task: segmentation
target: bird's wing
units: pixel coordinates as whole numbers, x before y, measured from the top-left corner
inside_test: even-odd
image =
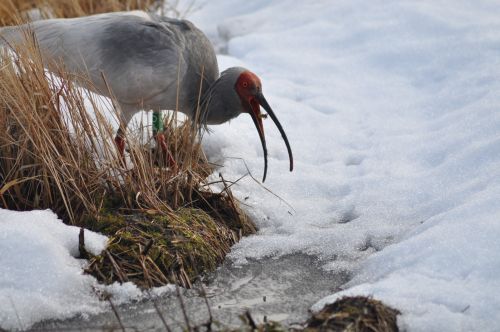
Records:
[[[177,81],[177,77],[183,77],[187,67],[182,57],[183,37],[178,31],[158,22],[146,13],[111,13],[71,19],[54,19],[34,22],[29,26],[34,32],[45,62],[63,63],[66,70],[72,73],[87,73],[100,93],[106,94],[107,89],[102,78],[103,73],[113,93],[120,102],[127,104],[147,103],[161,95],[163,99],[175,99]],[[8,40],[18,41],[23,34],[20,28],[9,28],[0,31],[0,34]]]

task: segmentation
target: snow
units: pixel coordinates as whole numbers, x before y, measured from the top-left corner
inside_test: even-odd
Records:
[[[412,331],[496,330],[500,322],[500,299],[499,286],[500,186],[497,181],[500,171],[500,60],[498,56],[500,41],[500,4],[496,1],[321,1],[307,2],[273,1],[232,1],[212,0],[188,18],[208,34],[220,52],[219,61],[221,69],[235,65],[247,67],[262,78],[264,93],[287,132],[295,158],[295,171],[289,174],[285,145],[270,120],[265,122],[269,154],[269,169],[266,187],[291,205],[293,209],[248,177],[232,187],[236,195],[247,204],[261,231],[257,235],[247,238],[234,247],[230,258],[242,265],[248,260],[300,252],[317,256],[325,269],[351,272],[354,277],[344,291],[318,302],[315,309],[345,294],[371,295],[401,310],[399,325]],[[260,180],[263,168],[262,152],[256,131],[249,118],[243,115],[229,124],[211,128],[215,132],[205,138],[206,150],[212,159],[225,165],[221,171],[227,179],[236,180],[247,172],[242,157],[255,177]]]
[[[315,310],[343,295],[371,295],[402,311],[397,324],[410,331],[498,330],[500,323],[500,258],[500,203],[500,111],[500,21],[498,1],[435,0],[431,1],[361,0],[274,1],[212,0],[200,4],[188,17],[208,35],[217,47],[220,69],[242,65],[260,75],[265,95],[288,135],[295,158],[295,172],[288,172],[288,158],[282,138],[270,120],[264,121],[269,153],[269,169],[265,187],[247,176],[232,188],[259,226],[260,232],[239,242],[229,256],[236,264],[244,264],[249,260],[302,252],[316,256],[324,269],[350,273],[353,277],[343,290],[316,303]],[[81,263],[74,258],[78,230],[61,224],[51,212],[16,213],[0,209],[0,277],[0,328],[28,327],[35,322],[49,317],[64,318],[80,313],[90,314],[105,309],[91,291],[98,286],[93,278],[81,274]],[[230,123],[211,127],[213,133],[204,137],[205,150],[212,160],[225,166],[220,170],[226,179],[235,180],[247,173],[247,164],[256,180],[262,177],[263,157],[258,135],[249,116],[242,115]],[[122,301],[143,296],[133,285],[108,287]],[[95,235],[96,251],[101,240]]]
[[[79,315],[97,314],[107,309],[107,303],[99,300],[97,294],[106,292],[112,295],[113,302],[117,304],[132,300],[138,300],[150,295],[144,293],[131,283],[121,285],[115,284],[108,286],[99,285],[94,277],[84,274],[82,269],[86,261],[74,258],[79,256],[78,243],[79,227],[64,225],[54,213],[48,210],[42,211],[18,212],[0,209],[0,330],[29,329],[34,323],[47,319],[55,318],[64,319]],[[91,254],[98,254],[105,248],[107,237],[90,231],[85,231],[85,247]],[[157,296],[173,290],[170,285],[155,290],[152,295]]]
[[[314,309],[319,310],[325,303],[329,303],[342,296],[358,294],[371,295],[403,310],[404,314],[402,321],[410,330],[421,331],[470,331],[474,330],[483,331],[496,330],[500,321],[500,299],[498,292],[500,288],[498,256],[500,245],[497,239],[499,232],[499,226],[493,222],[491,216],[497,213],[495,205],[500,193],[497,188],[496,192],[487,191],[476,196],[472,201],[444,215],[436,216],[408,234],[407,238],[399,244],[388,247],[365,261],[361,269],[343,292],[327,297],[315,305]]]
[[[79,255],[78,246],[78,240],[79,228],[64,225],[55,214],[49,211],[16,212],[5,210],[0,210],[0,264],[2,268],[0,274],[0,327],[6,329],[27,328],[37,321],[55,316],[66,318],[81,312],[95,313],[98,307],[98,302],[91,292],[91,288],[95,283],[92,277],[82,274],[82,262],[74,258]],[[104,248],[107,241],[106,237],[90,232],[86,232],[86,247],[90,252],[97,254]]]

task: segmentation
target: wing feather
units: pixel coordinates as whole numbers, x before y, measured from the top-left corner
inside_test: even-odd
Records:
[[[183,36],[179,31],[158,21],[144,12],[139,15],[133,12],[103,14],[80,18],[43,20],[32,23],[30,27],[34,32],[42,54],[47,65],[51,62],[62,63],[69,72],[77,74],[87,73],[100,94],[108,95],[102,76],[104,75],[118,101],[125,104],[142,104],[146,107],[156,107],[157,103],[164,107],[175,101],[177,80],[178,75],[183,77],[187,67],[183,57]],[[9,41],[19,42],[21,37],[25,35],[21,27],[15,28],[0,29],[0,34]]]

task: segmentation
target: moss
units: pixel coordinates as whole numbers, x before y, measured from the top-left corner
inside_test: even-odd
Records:
[[[107,235],[111,235],[124,227],[127,223],[126,218],[122,214],[105,211],[103,211],[97,218],[88,216],[79,224],[79,226]]]
[[[243,236],[247,236],[256,232],[255,225],[250,220],[248,216],[239,208],[236,200],[232,196],[230,192],[217,194],[209,192],[196,192],[192,205],[196,208],[205,211],[214,219],[223,221],[227,227]]]
[[[256,230],[248,218],[228,200],[226,196],[207,193],[202,193],[220,208],[218,214],[209,208],[209,212],[202,210],[199,205],[180,208],[173,213],[165,213],[151,216],[145,213],[137,213],[127,216],[105,211],[99,217],[86,222],[86,227],[110,236],[107,248],[101,255],[92,258],[86,271],[105,283],[132,281],[142,288],[146,288],[176,282],[185,287],[190,287],[194,279],[202,273],[217,268],[231,248],[243,235]]]

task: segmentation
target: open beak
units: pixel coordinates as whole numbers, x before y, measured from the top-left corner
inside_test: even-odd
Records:
[[[249,101],[251,107],[250,114],[259,134],[264,154],[264,173],[262,182],[265,182],[267,171],[268,162],[267,159],[267,149],[262,120],[263,116],[260,111],[260,105],[264,108],[271,118],[277,127],[281,134],[285,142],[287,149],[289,157],[290,167],[290,171],[294,170],[293,169],[293,157],[290,145],[286,135],[279,121],[261,92],[251,97]]]

